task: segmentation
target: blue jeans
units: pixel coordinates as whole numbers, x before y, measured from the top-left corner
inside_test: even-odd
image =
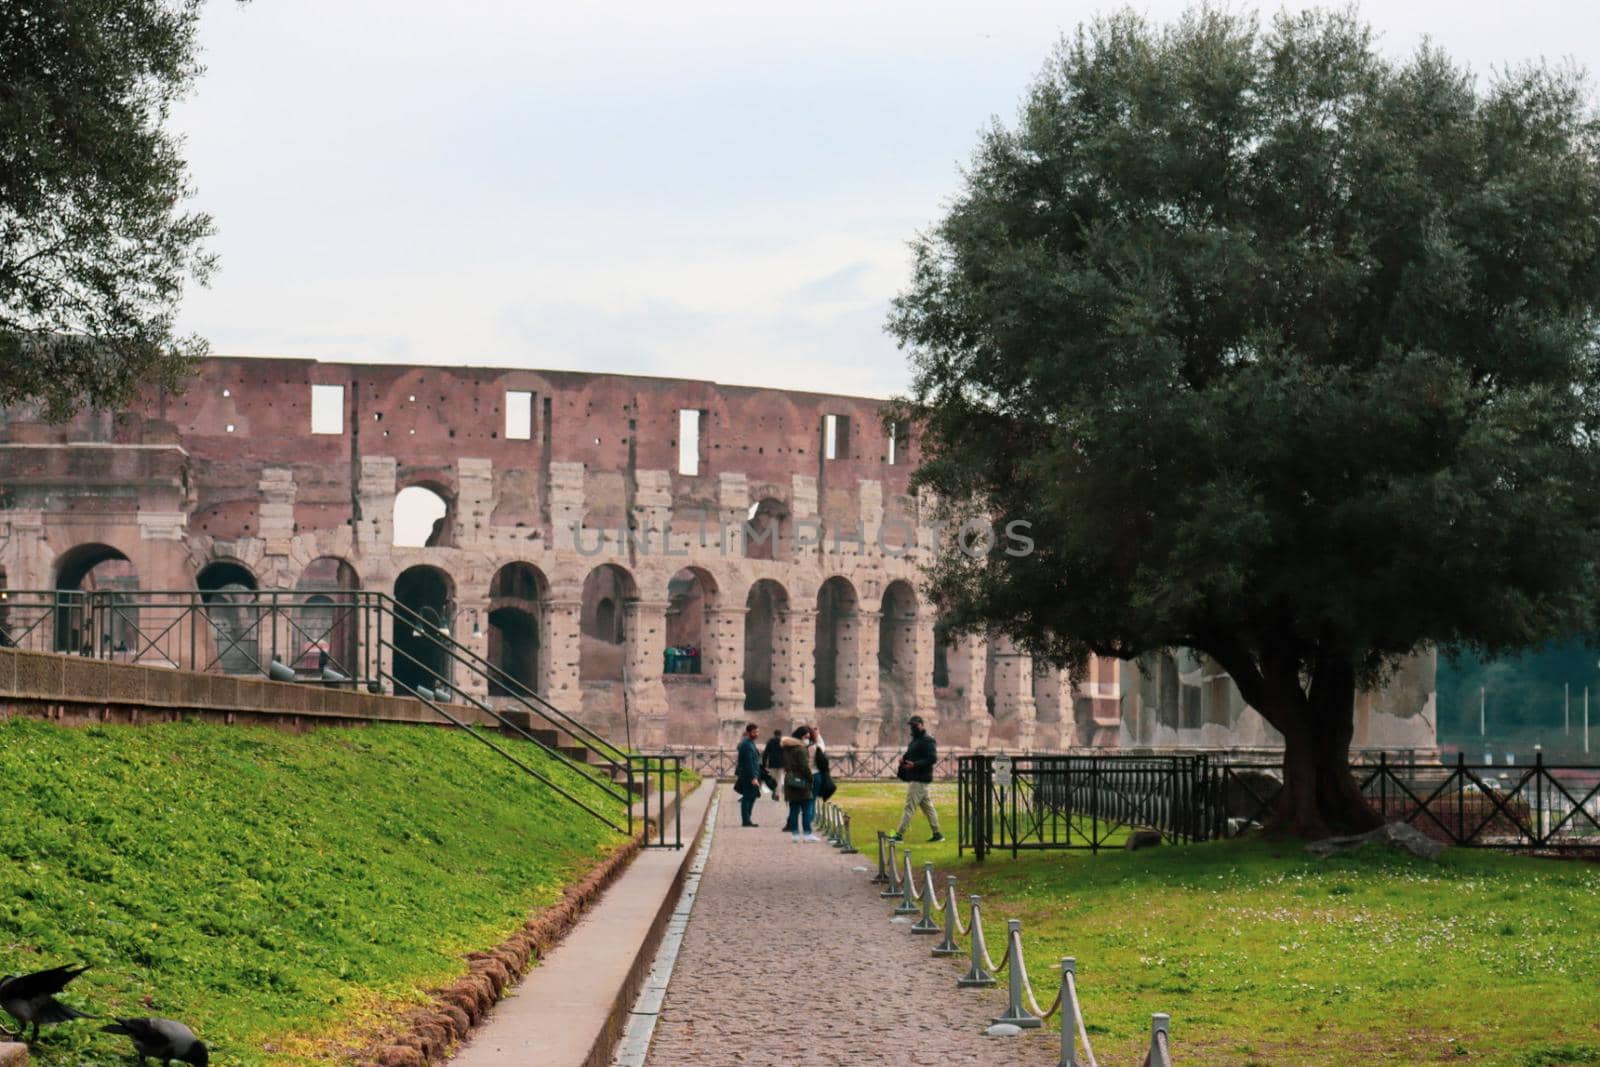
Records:
[[[784,829],[797,834],[802,831],[798,828],[803,825],[803,833],[808,834],[812,833],[813,801],[789,802],[789,816]]]
[[[806,833],[811,832],[811,827],[815,820],[815,815],[817,799],[817,792],[820,787],[822,777],[820,772],[813,772],[811,777],[812,783],[811,797],[805,803],[805,811]]]

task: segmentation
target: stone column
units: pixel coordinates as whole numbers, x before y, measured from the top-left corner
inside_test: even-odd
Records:
[[[987,750],[993,721],[988,711],[986,693],[988,666],[988,642],[984,637],[968,635],[960,639],[958,653],[966,658],[966,675],[964,689],[964,704],[970,730],[970,747],[976,751]]]
[[[995,701],[994,727],[996,743],[1013,744],[1023,751],[1030,751],[1034,743],[1037,715],[1032,691],[1033,673],[1031,657],[1008,637],[999,636],[995,639],[994,678],[991,683]]]
[[[816,611],[813,606],[792,607],[788,614],[788,655],[784,673],[787,680],[787,701],[778,707],[789,715],[790,724],[815,719],[815,684],[816,680],[815,641]]]
[[[879,742],[883,715],[880,704],[879,655],[881,612],[857,609],[854,630],[856,653],[850,657],[855,673],[855,692],[854,709],[857,715],[857,729],[856,748],[874,748]],[[849,651],[848,645],[841,650],[841,663]],[[841,698],[845,695],[841,679]]]
[[[1036,707],[1037,729],[1034,741],[1040,748],[1050,750],[1068,749],[1077,746],[1074,713],[1074,690],[1068,672],[1036,664],[1034,678],[1034,698]]]
[[[655,750],[666,744],[667,702],[662,677],[665,642],[665,617],[667,605],[666,600],[646,600],[642,598],[625,604],[624,636],[626,643],[624,688],[628,714],[635,725],[634,732],[636,747],[643,751]]]
[[[457,601],[457,614],[452,627],[454,638],[484,660],[489,661],[488,634],[488,600],[484,598],[470,598]],[[464,692],[481,701],[488,702],[488,680],[475,670],[469,673],[459,664],[455,669],[457,686]],[[473,632],[475,623],[478,632],[475,636]]]
[[[710,662],[705,666],[712,672],[715,706],[722,737],[727,738],[730,723],[735,724],[733,739],[736,744],[747,718],[744,712],[744,627],[746,608],[740,607],[721,607],[705,612],[706,631],[702,634],[702,650],[710,654]]]
[[[582,600],[572,598],[552,598],[545,601],[542,623],[540,654],[540,666],[543,685],[542,695],[559,709],[574,717],[581,717],[582,695],[579,673],[580,655],[580,625]]]

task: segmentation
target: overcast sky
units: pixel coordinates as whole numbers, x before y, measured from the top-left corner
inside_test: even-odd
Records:
[[[591,4],[545,0],[256,0],[248,5],[212,0],[201,33],[208,72],[174,118],[187,143],[199,204],[216,216],[221,267],[210,288],[187,295],[181,325],[208,338],[217,354],[599,370],[885,396],[906,386],[905,359],[882,329],[889,301],[907,278],[907,241],[936,218],[989,117],[1008,120],[1059,35],[1112,5],[1018,2],[724,3],[684,0]],[[1593,1],[1397,0],[1364,7],[1390,52],[1410,52],[1425,33],[1482,74],[1507,61],[1572,58],[1588,65],[1600,39]],[[1157,20],[1175,16],[1182,2],[1134,5]]]

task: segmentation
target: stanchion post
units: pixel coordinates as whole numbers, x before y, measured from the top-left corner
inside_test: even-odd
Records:
[[[941,932],[939,927],[933,920],[932,911],[935,894],[933,880],[933,862],[925,861],[923,871],[924,878],[921,915],[911,929],[914,934],[937,934]]]
[[[1069,980],[1069,976],[1075,976],[1075,957],[1065,957],[1060,960],[1061,984],[1061,1049],[1059,1067],[1081,1067],[1076,1052],[1078,1009]]]
[[[889,875],[886,887],[880,893],[880,897],[886,899],[901,896],[900,879],[897,852],[897,843],[892,839],[887,839],[888,863],[888,871]]]
[[[946,957],[959,954],[961,950],[955,939],[957,918],[956,914],[957,904],[955,889],[956,875],[947,875],[946,894],[946,905],[944,911],[943,939],[932,950],[932,955],[938,957]]]
[[[904,872],[901,878],[902,893],[901,900],[892,913],[896,916],[913,915],[917,914],[919,910],[916,903],[913,868],[910,849],[905,849],[903,855]]]
[[[971,948],[971,965],[967,974],[958,979],[958,986],[963,988],[978,987],[991,987],[997,984],[996,978],[984,968],[984,943],[982,935],[980,907],[981,896],[972,894],[969,898],[970,907],[969,936]]]
[[[1021,920],[1011,919],[1008,923],[1008,1003],[1005,1012],[991,1021],[996,1024],[1010,1024],[1026,1029],[1042,1027],[1042,1019],[1028,1011],[1023,1002],[1025,964],[1022,957]]]
[[[885,869],[885,852],[886,832],[879,830],[877,834],[877,849],[878,871],[870,880],[870,884],[887,884],[890,880]]]
[[[1154,1013],[1152,1017],[1151,1030],[1151,1045],[1147,1062],[1153,1067],[1169,1067],[1168,1060],[1161,1056],[1159,1038],[1167,1037],[1167,1045],[1170,1052],[1170,1015],[1166,1013]]]
[[[859,854],[859,850],[854,846],[851,837],[851,822],[849,814],[845,813],[843,817],[843,839],[841,847],[842,854],[851,855]]]

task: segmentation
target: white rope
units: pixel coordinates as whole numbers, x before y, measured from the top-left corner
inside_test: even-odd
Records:
[[[1025,959],[1019,950],[1016,964],[1027,1004],[1033,1014],[1047,1019],[1054,1011],[1056,1006],[1054,1004],[1048,1013],[1040,1008],[1035,994],[1031,986],[1025,964]],[[1020,934],[1016,940],[1020,951]],[[1059,995],[1058,993],[1057,1006],[1059,1003]]]
[[[917,882],[909,851],[901,855],[904,862],[905,882],[909,889],[909,895],[912,900],[921,900],[921,893],[917,886]]]
[[[955,927],[958,933],[965,935],[968,931],[967,925],[963,923],[957,904],[954,885],[948,886],[948,899],[947,906],[952,912]]]
[[[936,890],[932,872],[930,868],[924,867],[924,884],[923,895],[931,899],[933,911],[942,912],[945,907]]]

